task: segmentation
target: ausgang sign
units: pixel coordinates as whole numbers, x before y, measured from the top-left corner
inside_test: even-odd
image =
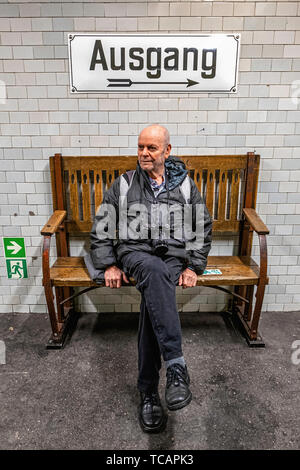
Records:
[[[175,92],[236,93],[237,82],[240,38],[240,34],[167,35],[128,35],[122,34],[116,35],[80,34],[70,33],[68,37],[70,76],[70,88],[72,93],[127,92]]]

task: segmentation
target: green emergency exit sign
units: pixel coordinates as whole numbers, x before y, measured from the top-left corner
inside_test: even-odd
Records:
[[[25,258],[26,256],[25,249],[25,245],[24,238],[17,238],[3,237],[3,244],[6,258]]]
[[[27,267],[26,259],[7,259],[6,262],[7,270],[7,274],[9,279],[19,279],[28,278]]]
[[[25,246],[24,238],[16,237],[3,237],[3,242],[4,252],[6,260],[6,266],[8,279],[21,279],[28,278],[27,266]]]

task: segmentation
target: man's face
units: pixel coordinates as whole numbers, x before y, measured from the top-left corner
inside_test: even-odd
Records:
[[[170,155],[171,145],[166,145],[164,133],[160,128],[145,128],[141,133],[138,140],[138,158],[141,168],[146,171],[150,174],[153,173],[158,174],[163,172],[165,159]]]

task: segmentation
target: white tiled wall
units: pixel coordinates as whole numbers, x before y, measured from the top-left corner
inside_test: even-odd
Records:
[[[257,210],[271,231],[268,240],[270,284],[267,289],[263,309],[285,311],[300,310],[300,36],[300,3],[296,1],[169,1],[136,2],[120,1],[78,1],[66,3],[58,1],[16,2],[0,1],[0,76],[6,91],[5,103],[0,102],[0,188],[0,210],[1,236],[25,236],[29,279],[17,281],[7,279],[3,252],[1,246],[1,261],[0,312],[46,312],[46,307],[41,282],[41,239],[39,232],[52,211],[48,156],[58,151],[66,155],[112,155],[135,154],[137,136],[141,128],[152,122],[160,122],[170,129],[174,154],[236,154],[254,150],[262,156]],[[151,94],[129,94],[69,95],[66,33],[71,32],[148,32],[152,33],[241,32],[241,46],[239,89],[236,95],[201,94],[197,95]],[[125,288],[117,293],[108,289],[97,290],[83,298],[81,308],[85,311],[138,311],[139,297],[134,288]],[[226,296],[211,289],[198,287],[193,289],[178,289],[178,306],[184,311],[209,311],[223,309]],[[227,240],[215,240],[211,254],[232,254],[233,243]],[[73,240],[72,254],[82,254],[84,250],[82,240]],[[258,257],[258,241],[254,238],[254,256]]]

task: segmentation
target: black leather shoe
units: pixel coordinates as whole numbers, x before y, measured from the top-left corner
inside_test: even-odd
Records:
[[[167,370],[167,381],[165,393],[165,399],[169,410],[177,410],[182,408],[189,404],[192,398],[192,394],[189,389],[190,379],[186,366],[184,367],[177,363],[173,363]]]
[[[141,401],[139,409],[139,420],[141,427],[144,432],[153,433],[158,433],[164,430],[166,426],[167,420],[167,416],[164,411],[162,406],[158,392],[140,392],[141,397]]]

